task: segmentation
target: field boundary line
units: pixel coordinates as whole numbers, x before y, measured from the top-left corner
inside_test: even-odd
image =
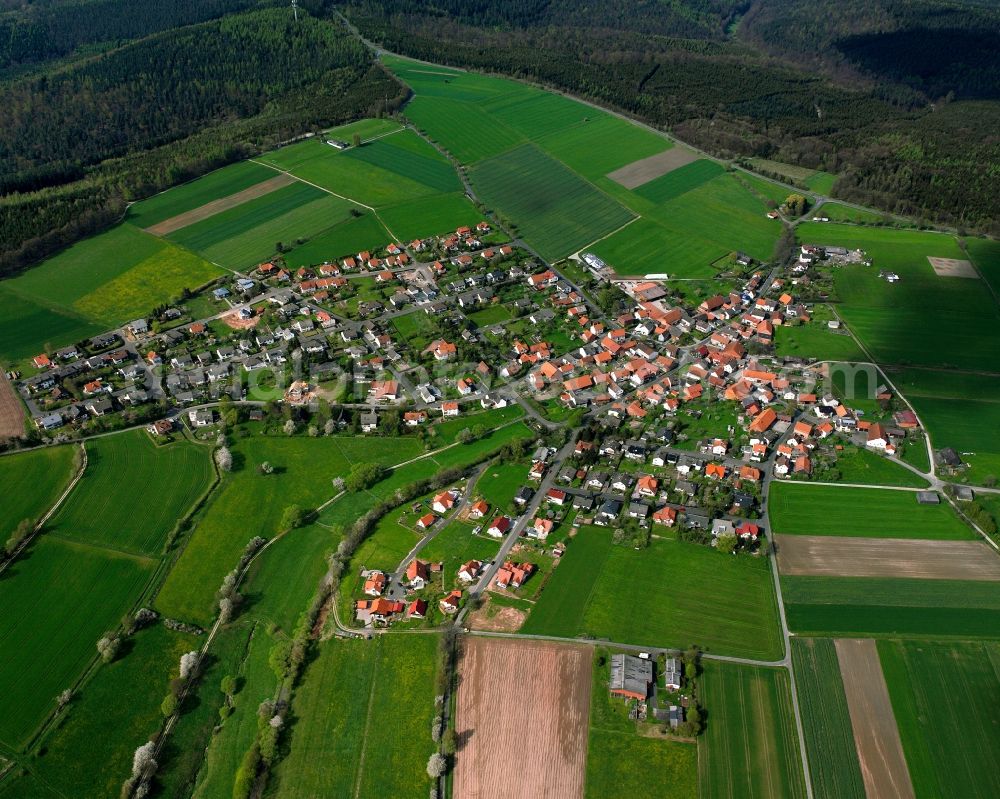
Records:
[[[623,230],[637,221],[643,218],[641,215],[635,213],[632,209],[627,209],[634,214],[633,218],[616,229],[601,237],[585,245],[566,258],[579,258],[582,252],[590,248]]]
[[[367,711],[365,721],[364,731],[362,735],[362,748],[359,757],[355,782],[354,797],[358,799],[360,794],[363,771],[369,737],[367,733],[370,727],[372,710],[374,703],[378,672],[381,659],[381,637],[377,638],[375,662],[372,671],[372,680]]]

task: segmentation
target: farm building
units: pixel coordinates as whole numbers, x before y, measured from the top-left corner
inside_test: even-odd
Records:
[[[643,701],[647,698],[650,686],[653,681],[653,665],[651,661],[624,654],[614,654],[611,658],[610,680],[609,687],[611,695]]]

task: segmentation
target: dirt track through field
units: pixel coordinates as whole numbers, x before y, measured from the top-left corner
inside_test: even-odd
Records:
[[[698,156],[692,151],[678,145],[670,149],[652,156],[635,161],[607,174],[606,176],[628,189],[633,189],[696,160]]]
[[[914,793],[899,734],[874,640],[839,639],[834,641],[847,700],[857,754],[868,799],[913,799]]]
[[[583,646],[477,637],[468,637],[461,662],[456,714],[456,730],[459,741],[454,780],[454,799],[508,799],[525,796],[534,799],[571,799],[583,797],[584,789],[591,686],[592,649]]]
[[[1000,581],[1000,558],[983,541],[958,541],[819,536],[775,535],[779,571],[784,575],[795,575],[865,577],[885,577],[990,581]]]
[[[210,202],[184,213],[175,216],[149,227],[144,231],[159,236],[164,236],[232,208],[296,182],[293,177],[285,173],[279,173],[274,177],[231,195]]]
[[[12,384],[4,374],[0,371],[0,439],[21,436],[24,432],[24,424],[25,410]]]

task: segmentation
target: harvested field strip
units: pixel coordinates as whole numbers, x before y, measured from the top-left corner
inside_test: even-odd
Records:
[[[779,570],[787,575],[845,576],[852,577],[899,577],[927,579],[977,580],[993,581],[1000,580],[1000,558],[983,541],[929,541],[894,539],[851,538],[775,535]]]
[[[165,236],[190,225],[270,193],[278,189],[295,182],[294,178],[286,174],[282,173],[229,196],[214,200],[201,206],[165,220],[143,229],[147,232],[159,236]]]
[[[472,637],[464,643],[454,727],[462,744],[456,758],[453,788],[454,799],[508,799],[511,790],[504,775],[517,774],[518,796],[554,799],[581,799],[584,790],[591,683],[592,651],[589,647]],[[525,730],[531,730],[531,745],[522,745]]]
[[[724,173],[723,167],[716,162],[705,159],[699,159],[671,171],[634,189],[635,193],[645,199],[658,204],[672,200]]]
[[[871,799],[913,799],[914,791],[905,759],[885,680],[874,641],[861,639],[837,639],[835,646],[849,711],[855,744],[867,796]]]
[[[633,162],[608,173],[607,177],[628,189],[634,189],[695,161],[698,157],[693,151],[681,146],[674,146],[665,151]]]
[[[19,436],[24,433],[25,409],[13,386],[4,373],[0,375],[0,439]]]
[[[794,639],[790,642],[814,794],[829,799],[865,799],[864,785],[858,761],[847,703],[839,663],[833,641],[828,639]]]
[[[701,678],[701,697],[709,715],[705,732],[699,739],[699,795],[704,799],[728,798],[767,799],[771,797],[803,797],[806,791],[801,769],[787,674],[784,670],[708,662]]]
[[[949,504],[943,501],[937,505],[922,505],[918,503],[916,493],[875,488],[861,488],[811,485],[806,482],[777,482],[772,488],[769,509],[772,525],[776,532],[784,534],[911,539],[930,539],[973,540],[979,537],[954,512]]]
[[[961,799],[969,797],[997,797],[1000,793],[1000,652],[997,644],[878,641],[878,651],[907,765],[916,795]]]

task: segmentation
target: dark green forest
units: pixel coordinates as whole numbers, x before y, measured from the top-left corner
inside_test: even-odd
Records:
[[[0,85],[5,120],[0,136],[0,274],[10,274],[120,218],[129,200],[136,200],[319,127],[396,109],[405,98],[404,90],[378,66],[365,47],[342,27],[309,14],[307,7],[323,13],[322,4],[302,3],[297,24],[289,6],[243,12],[208,22],[158,33],[100,54]]]
[[[938,0],[788,0],[660,2],[596,0],[585,5],[563,0],[352,0],[345,12],[362,33],[393,51],[439,62],[508,74],[561,88],[634,115],[723,158],[765,157],[838,173],[834,196],[954,226],[1000,233],[1000,205],[992,188],[1000,174],[1000,94],[1000,15],[995,4]]]

